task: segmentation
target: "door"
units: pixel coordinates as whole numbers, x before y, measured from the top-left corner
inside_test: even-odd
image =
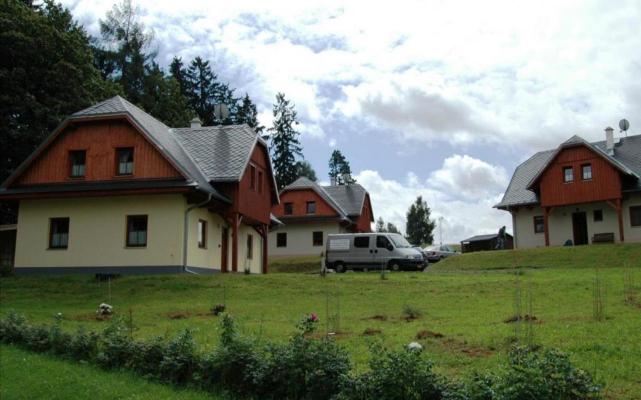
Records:
[[[589,243],[588,240],[587,217],[585,212],[577,212],[572,214],[574,245],[584,245]]]
[[[227,272],[228,264],[228,243],[229,229],[225,227],[222,229],[221,246],[221,271],[223,272]]]
[[[373,251],[371,247],[371,237],[368,235],[355,235],[353,239],[353,247],[350,255],[351,255],[349,262],[350,266],[355,269],[366,267],[372,263],[372,259]]]
[[[378,266],[382,268],[386,268],[389,262],[392,258],[392,255],[394,248],[387,236],[381,235],[376,235],[376,247],[375,262]]]

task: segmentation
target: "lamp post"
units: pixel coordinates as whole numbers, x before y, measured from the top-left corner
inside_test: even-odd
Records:
[[[438,219],[439,223],[439,228],[440,246],[444,245],[443,244],[442,235],[442,226],[444,218],[445,217],[440,216]]]

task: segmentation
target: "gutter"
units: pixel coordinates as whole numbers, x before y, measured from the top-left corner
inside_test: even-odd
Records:
[[[187,268],[187,255],[188,245],[189,223],[189,214],[193,209],[201,207],[210,202],[213,196],[214,192],[209,192],[206,200],[200,203],[190,206],[185,210],[184,217],[184,222],[183,245],[183,250],[182,265],[183,271],[193,274],[197,274],[196,272],[192,271]]]

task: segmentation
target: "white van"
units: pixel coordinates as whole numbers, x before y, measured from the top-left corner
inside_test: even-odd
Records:
[[[421,252],[416,249],[400,234],[392,233],[354,233],[352,234],[329,234],[326,243],[326,251],[325,266],[338,272],[343,272],[347,269],[359,269],[363,270],[374,269],[389,269],[396,271],[403,269],[422,270],[429,264]]]

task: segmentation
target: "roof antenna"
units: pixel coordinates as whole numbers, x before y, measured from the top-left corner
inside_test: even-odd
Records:
[[[229,116],[229,109],[227,105],[225,104],[215,104],[214,107],[214,115],[217,120],[221,121],[226,120]]]
[[[621,119],[619,122],[619,127],[621,132],[624,132],[626,137],[627,137],[627,132],[629,128],[630,125],[628,120],[624,119]]]

